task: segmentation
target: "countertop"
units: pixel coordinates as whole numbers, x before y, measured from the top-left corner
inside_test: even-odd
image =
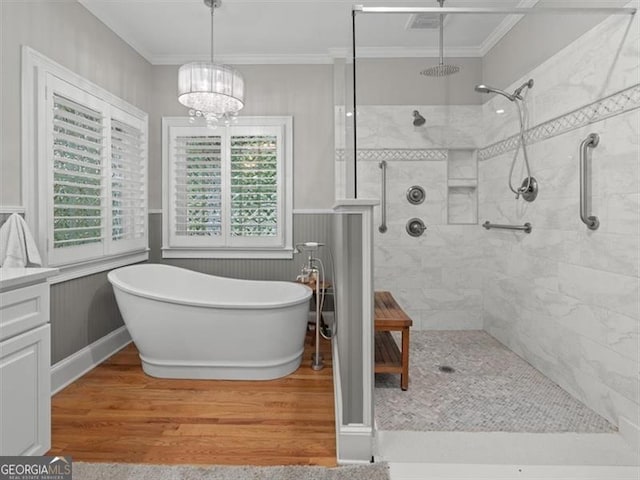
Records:
[[[54,268],[0,268],[0,291],[11,290],[19,287],[44,281],[49,277],[59,273],[58,269]]]

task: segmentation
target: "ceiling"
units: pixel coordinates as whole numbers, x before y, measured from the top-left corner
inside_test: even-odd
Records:
[[[223,0],[222,6],[215,11],[215,61],[234,64],[273,63],[331,63],[335,57],[345,57],[350,41],[351,5],[363,3],[368,6],[438,7],[437,1],[405,2],[399,4],[397,0],[366,2],[343,0]],[[78,0],[81,4],[136,50],[152,64],[177,64],[209,58],[210,15],[202,0]],[[406,28],[411,15],[401,14],[360,14],[355,17],[358,57],[429,57],[438,55],[438,29],[412,30]],[[512,15],[448,15],[445,21],[445,57],[481,57],[518,22],[520,17]],[[533,6],[539,0],[483,0],[481,6],[505,8]],[[478,0],[447,0],[445,7],[479,7]]]

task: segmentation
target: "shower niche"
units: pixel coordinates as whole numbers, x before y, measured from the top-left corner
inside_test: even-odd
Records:
[[[448,149],[447,168],[447,224],[478,224],[478,184],[477,149]]]

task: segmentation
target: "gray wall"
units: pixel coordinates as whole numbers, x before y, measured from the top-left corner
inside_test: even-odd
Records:
[[[112,288],[107,279],[107,271],[57,284],[51,286],[50,300],[51,328],[51,359],[53,364],[58,362],[96,341],[123,325],[123,322],[116,304]]]
[[[482,77],[484,82],[499,88],[505,88],[558,52],[606,18],[604,15],[583,13],[567,15],[530,15],[524,18],[485,55],[482,62]],[[538,6],[557,6],[557,0],[544,2],[539,2]],[[619,1],[613,1],[607,6],[623,6],[628,0]]]
[[[420,74],[421,71],[433,65],[437,65],[439,60],[435,58],[367,58],[356,60],[357,92],[357,105],[468,105],[481,103],[482,99],[469,87],[482,82],[482,58],[453,58],[446,61],[461,66],[459,74],[441,78],[428,77]]]
[[[363,409],[363,342],[363,315],[361,299],[363,298],[362,283],[363,258],[362,251],[362,215],[336,215],[336,222],[339,223],[337,240],[341,239],[342,251],[339,256],[340,282],[338,305],[341,315],[338,321],[337,341],[340,358],[340,378],[342,389],[343,425],[364,423]]]
[[[149,110],[150,98],[151,65],[75,0],[57,1],[23,1],[1,0],[0,5],[1,64],[0,73],[1,112],[0,145],[0,205],[22,205],[21,192],[20,95],[21,79],[21,45],[27,45],[145,111]]]
[[[333,70],[331,65],[242,65],[237,67],[245,77],[246,96],[242,116],[257,115],[293,115],[294,145],[293,149],[294,175],[294,207],[299,209],[330,208],[334,202],[334,189],[333,172],[334,166],[333,135]],[[161,208],[161,120],[163,116],[188,116],[187,109],[177,102],[177,66],[154,66],[153,101],[150,112],[150,208]]]

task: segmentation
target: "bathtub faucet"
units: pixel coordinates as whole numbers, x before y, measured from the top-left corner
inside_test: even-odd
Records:
[[[295,253],[301,253],[308,252],[308,257],[307,262],[302,268],[301,274],[297,279],[303,282],[307,282],[311,279],[314,274],[314,270],[316,270],[314,264],[315,259],[313,255],[319,248],[325,245],[324,243],[314,242],[305,242],[296,244],[295,249]],[[317,272],[316,275],[317,278]]]

